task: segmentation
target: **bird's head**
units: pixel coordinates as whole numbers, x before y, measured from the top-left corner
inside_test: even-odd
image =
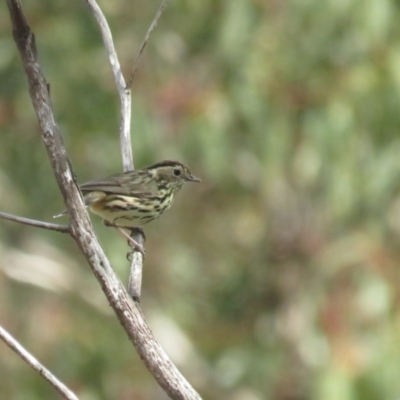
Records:
[[[146,168],[146,170],[150,171],[159,182],[173,185],[177,190],[186,182],[202,182],[198,177],[193,176],[188,167],[181,163],[176,161],[165,160],[152,165]]]

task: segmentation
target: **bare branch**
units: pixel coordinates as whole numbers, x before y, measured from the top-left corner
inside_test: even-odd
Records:
[[[61,382],[33,356],[19,343],[2,327],[0,325],[0,339],[2,339],[6,345],[16,353],[29,365],[36,371],[54,387],[65,399],[70,400],[78,400],[77,396]]]
[[[123,167],[123,171],[129,171],[134,169],[134,165],[130,132],[131,118],[131,94],[130,85],[126,85],[121,70],[120,65],[112,39],[112,34],[105,17],[96,0],[86,0],[99,25],[103,40],[106,49],[113,73],[120,99],[121,107],[121,117],[119,130],[121,151]],[[140,300],[142,278],[143,260],[143,255],[136,252],[132,258],[130,270],[131,271],[128,285],[131,296],[136,300]],[[143,236],[137,233],[135,241],[143,243]]]
[[[37,59],[37,51],[35,42],[35,38],[30,29],[23,14],[20,0],[7,0],[7,5],[9,9],[13,27],[13,35],[22,59],[22,63],[28,78],[28,86],[30,95],[39,123],[42,133],[43,140],[59,187],[66,202],[66,208],[72,219],[76,219],[78,211],[84,216],[86,215],[86,220],[90,223],[84,209],[84,205],[76,184],[73,171],[71,169],[71,164],[66,152],[62,137],[55,122],[48,90],[49,86],[44,77]]]
[[[126,88],[126,84],[122,73],[119,60],[113,43],[112,34],[104,14],[95,0],[85,0],[88,4],[93,14],[99,25],[105,47],[113,73],[120,99],[121,107],[121,120],[119,129],[121,150],[123,167],[123,171],[129,171],[134,169],[132,148],[130,135],[131,115],[131,90]]]
[[[55,231],[63,233],[69,233],[69,226],[44,222],[25,218],[2,212],[0,212],[0,218],[11,221],[27,225],[41,228]]]
[[[132,254],[130,271],[128,283],[128,292],[135,301],[140,301],[141,295],[142,274],[144,257],[142,253],[136,251]],[[144,239],[143,234],[139,231],[132,231],[131,235],[135,241],[144,247]]]
[[[48,85],[44,77],[37,59],[37,54],[33,35],[22,12],[20,0],[7,0],[12,22],[14,35],[28,80],[30,96],[39,120],[43,138],[57,181],[66,203],[66,208],[70,216],[70,231],[88,262],[94,274],[98,280],[109,302],[121,323],[145,364],[160,385],[171,398],[179,400],[200,400],[201,398],[180,373],[162,348],[156,341],[145,321],[138,305],[133,303],[125,289],[115,274],[94,233],[79,192],[64,144],[58,128],[55,122],[48,91]]]
[[[119,91],[125,89],[125,81],[121,69],[117,54],[113,43],[112,34],[106,19],[102,11],[99,6],[95,0],[86,0],[91,10],[99,25],[103,40],[109,59],[109,60]]]
[[[142,43],[132,69],[126,86],[127,88],[131,89],[133,81],[135,77],[137,70],[140,58],[147,44],[150,37],[150,36],[156,27],[159,20],[167,4],[167,0],[162,0],[162,1],[150,26]]]

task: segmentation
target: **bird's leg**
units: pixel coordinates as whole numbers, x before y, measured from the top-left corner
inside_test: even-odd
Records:
[[[145,255],[145,251],[143,245],[142,245],[133,239],[125,230],[120,227],[113,224],[106,220],[103,220],[103,224],[108,227],[113,227],[117,229],[120,233],[128,239],[128,243],[133,249],[133,251],[139,251],[144,257]],[[135,231],[137,229],[145,238],[143,230],[141,228],[128,228],[131,229],[131,236]]]
[[[143,244],[146,239],[143,229],[140,227],[135,227],[131,228],[125,228],[130,230],[130,239],[136,242],[143,250]],[[127,257],[128,261],[132,261],[132,256],[135,251],[135,246],[132,251],[128,252]],[[144,252],[141,252],[143,255],[144,256]]]
[[[125,230],[119,227],[116,227],[120,233],[128,239],[128,244],[130,244],[133,249],[133,251],[139,251],[144,257],[145,255],[145,251],[143,246],[132,238]]]

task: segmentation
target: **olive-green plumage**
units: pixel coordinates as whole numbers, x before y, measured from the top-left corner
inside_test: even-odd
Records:
[[[166,210],[171,207],[175,194],[182,187],[185,182],[201,182],[198,178],[194,177],[186,166],[176,161],[162,161],[141,170],[136,170],[115,175],[85,183],[80,186],[86,205],[96,214],[100,216],[107,222],[112,225],[123,228],[139,227],[157,218]]]

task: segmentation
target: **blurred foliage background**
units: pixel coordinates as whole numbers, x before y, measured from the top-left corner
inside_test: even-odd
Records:
[[[398,399],[400,395],[400,295],[400,134],[400,3],[388,0],[283,0],[176,0],[170,3],[147,47],[134,84],[132,134],[136,167],[142,167],[163,159],[177,159],[187,163],[204,184],[186,186],[169,212],[146,228],[147,240],[142,303],[153,332],[179,367],[206,400],[349,400]],[[83,399],[166,399],[142,364],[109,307],[76,245],[69,237],[0,220],[0,323]],[[121,171],[118,133],[119,115],[118,98],[99,31],[84,1],[60,2],[33,0],[24,4],[28,20],[36,36],[40,59],[50,86],[56,114],[79,182]],[[5,2],[0,2],[0,211],[49,221],[64,207],[45,153],[12,34]],[[159,2],[121,0],[101,3],[112,29],[124,72],[128,72]],[[44,399],[59,398],[53,390],[4,345],[0,344],[0,398],[5,399]],[[93,218],[94,227],[116,271],[125,283],[128,275],[125,240]]]

